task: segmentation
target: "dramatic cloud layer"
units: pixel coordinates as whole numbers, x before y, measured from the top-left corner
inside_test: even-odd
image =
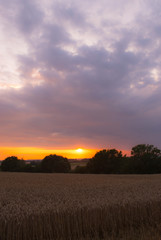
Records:
[[[76,146],[82,146],[88,148],[114,147],[124,149],[130,149],[133,145],[141,143],[149,143],[161,147],[160,137],[161,133],[161,72],[160,68],[161,64],[161,31],[160,16],[161,5],[160,1],[141,0],[135,0],[131,3],[127,0],[76,1],[72,0],[61,1],[29,0],[0,0],[0,9],[2,14],[0,18],[0,49],[1,53],[0,68],[0,126],[1,146],[27,146],[51,148],[72,148]]]

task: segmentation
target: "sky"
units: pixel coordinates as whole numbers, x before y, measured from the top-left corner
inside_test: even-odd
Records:
[[[53,1],[47,0],[0,0],[0,141],[0,159],[8,155],[16,155],[26,158],[37,158],[48,153],[60,152],[68,156],[72,153],[72,157],[90,157],[95,151],[105,148],[115,148],[120,150],[129,151],[134,146],[141,143],[152,144],[161,149],[161,38],[161,1],[157,0],[104,0],[97,1],[93,0],[57,0]],[[86,149],[83,156],[83,152],[75,151],[79,148]]]

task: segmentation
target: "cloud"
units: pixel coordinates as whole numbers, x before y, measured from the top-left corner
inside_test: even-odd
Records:
[[[15,35],[13,35],[13,42],[20,37],[25,49],[17,45],[13,55],[16,65],[14,69],[10,67],[8,76],[17,69],[17,77],[21,83],[21,88],[13,89],[9,78],[6,89],[0,89],[0,110],[1,114],[0,123],[0,130],[4,145],[12,145],[56,147],[73,147],[78,142],[92,148],[99,148],[111,146],[119,148],[130,148],[133,144],[144,143],[154,144],[160,147],[160,134],[161,124],[160,103],[161,99],[160,94],[161,87],[160,80],[160,25],[158,19],[157,2],[152,6],[151,2],[143,0],[143,5],[139,5],[139,1],[134,1],[134,9],[125,0],[117,3],[116,9],[113,1],[103,1],[98,5],[97,1],[88,1],[84,3],[69,1],[52,4],[41,1],[20,1],[16,0],[12,2],[13,14],[9,14],[11,10],[10,2],[5,2],[2,6],[8,13],[3,17],[2,26],[12,19],[6,38],[16,29]],[[127,14],[129,10],[133,17]],[[1,40],[6,47],[5,42]]]
[[[19,4],[19,10],[16,19],[17,24],[22,32],[28,34],[30,34],[34,29],[39,27],[42,23],[43,18],[43,14],[41,10],[40,10],[38,6],[35,5],[33,1],[28,1],[29,0],[25,1],[20,1]]]
[[[87,24],[86,20],[85,19],[84,13],[81,12],[78,7],[74,5],[76,4],[65,6],[64,2],[63,4],[60,4],[56,3],[54,7],[53,11],[57,18],[61,20],[64,24],[69,24],[76,27],[76,28],[80,28],[84,27],[85,28]]]

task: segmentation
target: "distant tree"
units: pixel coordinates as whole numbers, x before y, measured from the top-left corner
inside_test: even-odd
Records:
[[[161,150],[157,148],[152,145],[146,144],[139,144],[132,148],[131,155],[132,155],[131,160],[131,168],[133,173],[147,174],[152,173],[161,173]]]
[[[76,166],[74,170],[71,172],[75,173],[79,173],[83,174],[88,173],[88,170],[86,166]]]
[[[31,161],[30,163],[26,164],[24,168],[24,172],[31,172],[36,173],[37,172],[41,172],[41,166],[40,162]]]
[[[55,173],[53,172],[58,173],[66,173],[70,171],[71,167],[70,168],[70,164],[67,159],[68,158],[61,157],[63,156],[54,155],[50,155],[48,156],[47,156],[42,160],[41,165],[41,170],[42,172]]]
[[[4,171],[16,172],[23,171],[23,170],[25,166],[25,161],[21,159],[20,161],[17,157],[13,156],[9,156],[11,157],[8,157],[4,160],[2,161],[1,166],[1,170]]]
[[[120,169],[122,160],[123,159],[122,152],[115,149],[107,149],[109,150],[104,149],[96,153],[94,157],[90,159],[88,163],[87,164],[87,168],[90,173],[102,173],[106,174],[111,173],[120,173]]]

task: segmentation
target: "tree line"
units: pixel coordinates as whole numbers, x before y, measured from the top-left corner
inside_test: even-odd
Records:
[[[131,157],[122,154],[122,152],[115,149],[104,149],[98,152],[87,162],[86,166],[78,166],[73,170],[71,170],[71,166],[67,158],[61,156],[55,155],[50,155],[45,157],[42,161],[38,162],[32,162],[28,164],[22,159],[18,159],[18,158],[14,156],[8,157],[2,161],[1,166],[1,171],[20,172],[33,172],[56,173],[82,173],[105,174],[150,174],[161,173],[161,150],[156,147],[152,145],[146,144],[140,144],[133,147],[131,151]]]

